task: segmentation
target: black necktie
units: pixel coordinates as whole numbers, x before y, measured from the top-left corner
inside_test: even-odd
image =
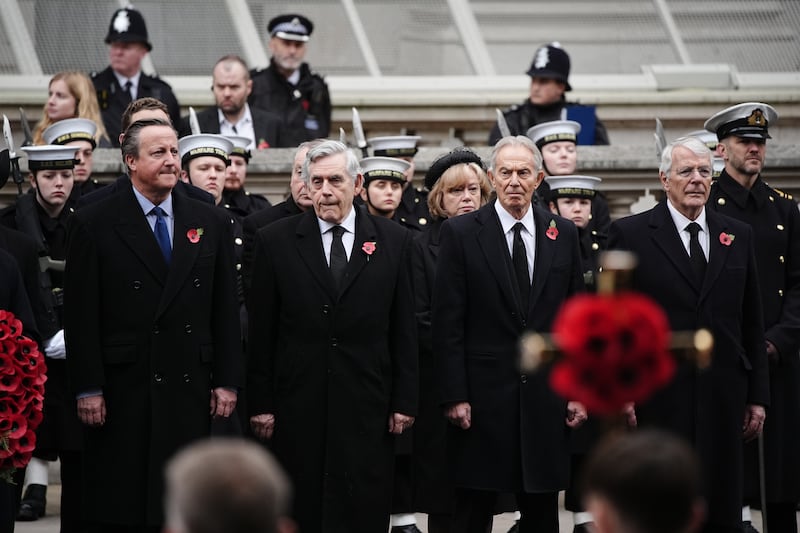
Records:
[[[165,218],[166,214],[161,207],[156,206],[150,211],[157,217],[154,229],[154,233],[159,246],[166,262],[169,266],[171,259],[171,244],[168,230]]]
[[[131,80],[127,80],[123,88],[125,94],[130,101],[134,100],[133,99],[132,93],[131,88],[132,90],[132,84]]]
[[[345,229],[341,226],[336,225],[331,230],[333,237],[330,253],[330,270],[336,285],[337,289],[341,288],[341,284],[347,264],[347,258],[342,239]]]
[[[698,236],[701,229],[700,224],[693,222],[687,225],[686,229],[690,234],[690,243],[689,247],[690,255],[690,260],[695,276],[701,286],[704,279],[707,264],[706,259],[699,241],[699,237]]]
[[[517,281],[520,293],[523,309],[526,313],[529,304],[530,282],[530,278],[528,270],[528,264],[526,248],[520,231],[524,228],[523,223],[519,222],[512,227],[514,231],[512,260]]]

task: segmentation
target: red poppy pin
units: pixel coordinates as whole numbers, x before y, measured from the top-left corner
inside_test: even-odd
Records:
[[[719,239],[720,243],[724,245],[725,246],[730,246],[731,244],[734,240],[736,235],[723,232],[723,233],[720,234]]]
[[[188,240],[192,243],[199,243],[200,239],[204,232],[203,228],[193,228],[187,231],[187,236]]]
[[[551,220],[549,224],[549,226],[545,233],[548,238],[552,240],[556,240],[557,236],[558,236],[559,232],[556,226],[555,220]]]
[[[264,138],[260,139],[259,140],[257,147],[258,150],[270,148],[269,144]]]
[[[376,248],[376,242],[372,241],[368,241],[363,243],[362,247],[362,251],[367,255],[367,260],[369,261],[370,256],[375,252]]]

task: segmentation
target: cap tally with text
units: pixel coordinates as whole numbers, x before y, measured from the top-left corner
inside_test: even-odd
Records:
[[[596,191],[596,187],[601,181],[599,177],[580,175],[566,175],[562,176],[549,176],[544,179],[550,187],[549,199],[564,198],[586,198],[590,199],[594,198]]]
[[[414,156],[417,152],[417,143],[422,137],[416,136],[400,135],[402,136],[392,136],[376,137],[368,139],[368,144],[372,146],[374,156],[403,157]]]
[[[233,147],[229,155],[234,155],[239,156],[244,158],[248,163],[252,155],[248,147],[252,141],[248,137],[240,136],[235,136],[231,135],[226,137],[233,143]]]
[[[76,163],[75,156],[76,150],[74,146],[52,145],[39,145],[37,146],[27,146],[20,148],[26,153],[28,160],[28,167],[31,172],[39,170],[56,170],[73,169]]]
[[[577,140],[578,134],[581,130],[581,126],[578,122],[566,120],[560,120],[541,123],[528,129],[527,136],[540,148],[545,145],[554,142],[569,141],[577,144]]]
[[[406,182],[405,173],[411,166],[407,161],[392,157],[377,156],[364,158],[360,162],[365,185],[372,181],[382,179],[397,182],[403,184]]]
[[[537,49],[530,67],[526,73],[532,78],[539,78],[552,79],[564,83],[566,92],[572,90],[568,80],[570,72],[570,59],[567,53],[558,42],[553,42]]]
[[[137,10],[132,7],[128,6],[114,12],[110,22],[108,32],[105,38],[105,43],[110,44],[114,42],[138,42],[144,44],[148,51],[152,51],[152,46],[149,41],[147,28],[142,14]]]
[[[298,14],[285,14],[274,17],[270,20],[267,27],[268,32],[271,37],[276,37],[287,40],[307,42],[313,30],[313,23],[307,18]]]
[[[233,151],[233,144],[227,137],[217,134],[210,134],[204,133],[200,134],[186,136],[179,139],[179,150],[181,157],[181,161],[183,165],[198,157],[209,156],[216,157],[224,161],[227,166],[230,162],[228,155]]]
[[[759,102],[747,102],[730,107],[717,113],[707,120],[704,125],[706,130],[716,133],[719,141],[729,136],[734,136],[742,138],[761,139],[765,140],[771,138],[768,132],[768,127],[775,124],[778,118],[778,114],[772,106]]]
[[[74,141],[80,140],[90,142],[95,149],[96,145],[95,135],[97,130],[97,126],[95,122],[91,120],[82,118],[75,118],[61,120],[53,124],[44,130],[42,135],[45,143],[53,145],[64,145]]]
[[[442,175],[450,168],[456,165],[473,163],[478,165],[485,171],[485,165],[480,157],[474,152],[467,148],[459,147],[437,158],[430,166],[425,176],[424,182],[427,189],[432,190],[435,184]]]

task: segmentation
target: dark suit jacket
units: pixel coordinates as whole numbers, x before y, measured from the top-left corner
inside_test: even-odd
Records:
[[[583,288],[577,231],[573,223],[532,205],[536,229],[536,253],[529,309],[522,309],[507,244],[493,202],[476,211],[447,220],[442,227],[433,296],[432,328],[441,405],[469,402],[472,408],[472,427],[466,431],[451,425],[448,445],[454,479],[457,486],[508,492],[554,492],[566,487],[569,461],[568,429],[565,424],[566,403],[550,390],[547,370],[527,374],[520,371],[518,343],[524,332],[549,333],[555,315],[563,301]],[[545,235],[551,220],[555,222],[559,235],[553,240]]]
[[[244,245],[243,255],[242,253],[245,290],[249,289],[250,285],[251,271],[253,263],[256,233],[259,229],[268,225],[275,221],[302,213],[302,212],[290,195],[287,200],[270,207],[258,211],[242,219],[242,225]]]
[[[253,125],[257,149],[264,141],[270,147],[293,147],[293,144],[288,144],[281,139],[282,123],[280,116],[257,108],[251,107],[250,109],[253,121]],[[220,134],[218,107],[211,106],[197,113],[198,122],[203,133],[209,133]],[[188,116],[181,118],[179,129],[179,136],[181,137],[192,134]]]
[[[24,334],[37,341],[41,340],[38,334],[35,321],[23,279],[16,259],[7,251],[0,247],[0,310],[11,312],[22,324]]]
[[[294,517],[302,531],[342,531],[370,533],[387,529],[392,482],[394,438],[388,433],[387,421],[391,413],[417,414],[417,346],[410,265],[412,240],[409,232],[396,224],[357,208],[355,241],[341,290],[336,290],[324,254],[318,223],[314,210],[270,224],[258,232],[249,311],[251,322],[248,365],[248,400],[252,415],[274,412],[276,421],[271,447],[295,483]],[[361,248],[365,242],[375,242],[375,252],[368,256]]]
[[[700,456],[708,484],[709,523],[734,527],[741,522],[742,474],[742,422],[746,404],[768,405],[769,393],[763,324],[751,229],[745,224],[707,209],[706,213],[710,236],[710,251],[705,279],[701,287],[694,279],[688,256],[664,200],[652,210],[617,221],[611,225],[609,248],[633,251],[639,259],[633,275],[633,288],[650,296],[664,308],[673,331],[688,331],[707,327],[715,337],[710,369],[699,372],[694,362],[680,362],[676,376],[671,384],[637,409],[640,426],[655,425],[672,430],[693,443]],[[722,232],[734,235],[734,239],[727,247],[719,239]]]
[[[87,519],[114,524],[155,526],[162,523],[163,467],[170,456],[187,443],[209,435],[210,389],[221,386],[236,388],[243,385],[243,371],[230,223],[222,210],[174,193],[173,198],[175,221],[171,266],[167,265],[129,183],[112,196],[78,210],[71,225],[66,274],[65,315],[70,382],[75,392],[103,390],[108,416],[103,428],[86,430],[85,497],[92,502]],[[190,242],[187,231],[203,229],[198,242]]]
[[[0,225],[0,248],[9,253],[16,261],[23,278],[24,288],[28,298],[29,304],[33,312],[35,323],[25,324],[26,328],[36,332],[38,321],[47,321],[46,315],[47,311],[40,298],[39,287],[39,268],[37,246],[35,241],[25,233]],[[36,340],[40,340],[37,333]]]
[[[117,148],[119,144],[118,138],[121,131],[121,117],[130,101],[130,97],[125,94],[113,72],[112,68],[110,66],[98,73],[92,73],[92,80],[97,94],[98,102],[102,115],[104,124],[112,145]],[[173,125],[177,125],[180,119],[180,107],[170,86],[158,77],[149,76],[143,73],[140,77],[137,92],[137,98],[150,97],[158,99],[167,106]]]

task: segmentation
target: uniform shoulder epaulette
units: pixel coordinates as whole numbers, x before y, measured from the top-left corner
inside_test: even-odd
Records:
[[[776,188],[773,188],[773,189],[777,195],[778,194],[781,198],[785,198],[790,200],[794,199],[792,195],[784,192]]]

